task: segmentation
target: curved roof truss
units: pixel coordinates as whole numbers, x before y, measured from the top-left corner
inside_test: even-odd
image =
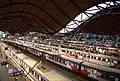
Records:
[[[112,1],[114,0],[110,0],[107,2],[105,2],[92,7],[81,13],[73,19],[75,22],[72,21],[66,25],[66,27],[61,30],[60,33],[72,33],[70,32],[76,33],[76,32],[81,30],[83,28],[81,27],[85,27],[84,26],[80,27],[81,24],[89,22],[88,20],[92,18],[90,17],[92,17],[98,13],[96,12],[99,12],[103,14],[107,14],[104,12],[104,9],[108,9],[110,7],[114,5],[116,8],[118,4],[119,5],[120,5],[120,1],[118,0],[114,1],[116,0]]]
[[[106,1],[111,1],[109,0],[2,0],[0,4],[0,25],[3,26],[3,21],[5,26],[5,22],[6,24],[5,28],[9,33],[9,31],[14,33],[17,32],[23,34],[31,31],[35,31],[47,34],[53,34],[59,31],[64,27],[72,20],[72,21],[77,24],[77,20],[73,20],[79,13],[83,12],[87,9],[93,6]],[[11,24],[12,26],[13,27],[8,27],[7,24]],[[9,19],[9,21],[6,20]],[[14,18],[14,22],[13,20]],[[17,24],[16,22],[17,20]]]

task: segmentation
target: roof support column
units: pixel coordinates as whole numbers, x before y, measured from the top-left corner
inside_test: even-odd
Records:
[[[58,47],[58,54],[62,53],[61,52],[61,44],[59,44]]]

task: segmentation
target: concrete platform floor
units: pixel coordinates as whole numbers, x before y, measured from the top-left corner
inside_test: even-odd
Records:
[[[9,65],[9,67],[6,67],[6,64],[5,66],[1,66],[0,64],[0,81],[15,81],[15,77],[9,77],[8,70],[9,69],[13,68],[13,67]],[[26,80],[22,77],[18,77],[18,80],[16,81],[24,81]],[[4,58],[0,56],[0,63],[4,61],[5,59]]]

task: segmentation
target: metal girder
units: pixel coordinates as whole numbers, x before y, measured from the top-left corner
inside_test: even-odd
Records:
[[[25,16],[17,15],[15,16],[7,16],[3,18],[0,18],[0,20],[11,17],[16,17],[14,18],[19,17],[27,18],[31,20],[33,19],[30,18]],[[41,27],[34,26],[38,29]],[[33,20],[33,21],[39,25],[36,21]],[[46,34],[47,34],[47,33],[46,32]]]
[[[81,29],[84,28],[85,25],[85,23],[87,24],[91,19],[96,16],[97,17],[97,16],[100,16],[102,14],[102,15],[110,14],[110,13],[106,13],[106,11],[104,11],[104,9],[109,9],[110,7],[116,6],[114,8],[116,7],[117,8],[119,6],[117,5],[118,4],[115,0],[113,5],[111,5],[112,1],[109,2],[109,4],[103,3],[106,4],[106,8],[105,8],[99,5],[99,6],[96,6],[98,9],[93,9],[93,12],[94,10],[100,10],[98,11],[99,12],[93,13],[93,15],[91,17],[87,19],[82,19],[82,14],[81,14],[81,20],[78,20],[80,21],[83,20],[81,28],[80,26],[76,28],[72,32],[68,32],[69,36],[68,38],[67,35],[65,37],[66,37],[71,40],[74,38],[74,36],[77,36],[77,34],[82,33],[80,32]],[[92,11],[92,9],[90,10],[88,9],[88,11]],[[66,27],[67,29],[69,29],[69,27]],[[90,13],[87,13],[87,14],[90,14]],[[72,25],[74,25],[74,23]],[[72,1],[72,0],[71,0]],[[87,11],[87,10],[86,10]],[[99,14],[100,13],[100,14]],[[81,22],[80,22],[81,23]],[[71,25],[71,24],[70,24]],[[84,24],[84,25],[83,25]],[[66,30],[66,29],[65,29]]]

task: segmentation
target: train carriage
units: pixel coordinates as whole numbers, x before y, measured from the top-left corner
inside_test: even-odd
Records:
[[[51,61],[57,64],[67,68],[70,69],[76,73],[80,73],[78,74],[93,78],[98,80],[99,79],[103,78],[104,76],[104,79],[109,80],[110,80],[111,77],[115,78],[114,79],[119,81],[120,79],[119,74],[120,76],[120,71],[116,69],[109,68],[104,66],[102,66],[95,64],[87,62],[84,62],[81,60],[70,58],[66,56],[62,55],[63,56],[55,55],[48,55],[47,60]],[[113,73],[114,75],[115,76],[112,75]],[[107,76],[109,77],[106,77]]]

